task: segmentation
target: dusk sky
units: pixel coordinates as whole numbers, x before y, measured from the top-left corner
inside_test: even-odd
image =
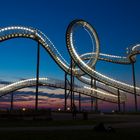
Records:
[[[96,30],[98,34],[100,42],[100,52],[103,53],[124,56],[126,56],[126,48],[133,45],[140,43],[140,0],[72,0],[11,0],[2,0],[0,5],[0,28],[8,26],[19,25],[33,27],[38,29],[45,33],[65,59],[69,61],[69,55],[66,47],[65,36],[67,27],[70,22],[75,19],[82,19],[88,21]],[[36,56],[37,42],[27,39],[14,39],[0,43],[0,81],[17,81],[23,78],[30,78],[35,77],[36,71],[35,72],[36,64]],[[105,62],[98,62],[96,66],[96,70],[108,76],[127,83],[132,84],[132,72],[131,65],[125,65],[113,64]],[[41,48],[41,56],[40,73],[40,77],[50,77],[64,80],[63,79],[64,73],[43,48]],[[48,94],[49,92],[51,94],[55,92],[55,95],[47,95],[43,87],[41,94],[42,94],[40,102],[43,106],[50,106],[47,104],[51,103],[55,106],[61,107],[63,105],[63,101],[62,96],[64,91],[59,89],[46,89]],[[34,97],[32,92],[36,89],[30,88],[22,89],[22,96],[19,94],[16,95],[17,101],[15,104],[19,105],[22,99],[21,106],[28,103],[28,106],[35,103],[33,102]],[[135,65],[136,79],[136,83],[140,88],[140,56],[137,56],[137,61]],[[127,108],[129,111],[129,108],[134,109],[134,102],[133,104],[134,96],[127,94],[128,96]],[[100,100],[100,108],[110,108],[110,110],[118,107],[115,105],[105,104]],[[4,107],[8,103],[9,97],[7,96],[0,99],[0,107]],[[83,47],[82,44],[86,44],[86,40],[81,39],[81,48]],[[86,101],[87,97],[82,103],[86,106],[90,99]],[[140,104],[140,100],[138,97],[138,104]],[[25,92],[30,92],[30,95],[26,96],[28,93]]]

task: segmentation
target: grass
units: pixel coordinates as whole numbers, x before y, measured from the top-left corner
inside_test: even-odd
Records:
[[[0,127],[29,127],[27,126],[34,127],[32,126],[37,127],[41,127],[56,126],[65,126],[80,125],[94,125],[102,121],[100,120],[92,120],[88,119],[90,120],[0,120]],[[107,124],[112,123],[110,124],[115,123],[120,123],[123,121],[117,121],[113,122],[108,120],[103,122]]]
[[[15,139],[24,140],[60,140],[78,140],[99,139],[106,140],[111,139],[115,140],[124,139],[137,139],[139,140],[140,136],[140,129],[138,128],[133,127],[133,129],[129,128],[117,128],[115,132],[96,132],[93,130],[69,130],[41,131],[21,131],[15,132],[17,131],[1,131],[0,134],[0,139],[5,140],[17,140]],[[80,125],[94,125],[102,121],[106,124],[110,123],[111,124],[115,123],[128,122],[138,121],[139,120],[139,116],[134,116],[134,119],[133,116],[129,118],[128,116],[100,116],[87,120],[40,120],[22,120],[6,119],[0,120],[0,127],[38,127],[57,126],[61,126]]]
[[[0,123],[0,127],[18,127],[16,126],[21,127],[26,127],[31,126],[31,127],[33,126],[38,127],[43,126],[47,127],[48,126],[62,126],[77,125],[94,125],[95,123],[95,121],[91,120],[85,120],[87,121],[79,120],[63,120],[55,121],[39,120],[4,120],[2,121],[1,119]]]
[[[133,131],[126,129],[119,129],[114,133],[96,132],[92,130],[86,130],[62,131],[55,131],[33,132],[0,132],[0,139],[7,140],[13,140],[17,139],[24,140],[58,140],[81,140],[96,139],[104,139],[102,140],[111,139],[115,140],[122,139],[139,139],[140,135],[140,130],[136,129],[131,130]]]

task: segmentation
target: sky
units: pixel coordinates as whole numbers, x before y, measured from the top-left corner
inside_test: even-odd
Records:
[[[65,59],[69,61],[69,55],[66,47],[65,36],[67,27],[70,22],[75,19],[83,19],[89,22],[96,30],[98,34],[100,42],[100,52],[102,53],[126,56],[126,48],[135,44],[140,43],[139,32],[140,34],[140,9],[139,11],[140,4],[140,0],[72,0],[11,0],[1,0],[0,9],[1,16],[0,17],[0,28],[8,26],[19,25],[27,26],[36,28],[40,30],[45,33]],[[14,39],[0,43],[0,81],[17,81],[23,78],[30,78],[35,77],[36,59],[37,42],[27,39]],[[131,65],[124,65],[112,64],[105,62],[97,62],[96,69],[103,74],[130,84],[132,84]],[[64,73],[43,48],[41,48],[41,56],[40,73],[40,77],[54,77],[58,79],[63,79]],[[140,63],[140,56],[137,56],[137,61],[135,65],[136,77],[136,82],[137,86],[140,86],[140,75],[139,71]],[[80,34],[78,40],[78,44],[84,52],[84,44],[88,44],[87,40],[83,40]],[[127,94],[129,101],[127,105],[128,110],[134,107],[133,99],[132,95]],[[104,104],[101,101],[101,106],[113,106]],[[56,103],[61,98],[57,98],[55,100],[54,107]],[[3,101],[5,99],[0,99]]]

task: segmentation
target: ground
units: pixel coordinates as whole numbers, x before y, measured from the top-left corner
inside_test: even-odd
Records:
[[[69,114],[65,113],[53,113],[52,116],[53,120],[27,120],[27,118],[23,120],[3,119],[0,120],[0,139],[7,140],[12,140],[18,139],[23,140],[21,139],[28,140],[44,140],[48,139],[55,140],[61,139],[62,140],[85,140],[98,138],[99,139],[112,139],[116,140],[121,139],[139,139],[140,137],[140,115],[138,114],[89,114],[88,116],[88,120],[84,120],[82,114],[78,114],[76,120],[72,120],[72,116],[69,112]],[[107,132],[98,132],[94,130],[95,126],[101,122],[103,122],[106,128],[110,125],[115,131],[111,132],[105,131]]]

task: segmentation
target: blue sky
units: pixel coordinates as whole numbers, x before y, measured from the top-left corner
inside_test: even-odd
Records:
[[[7,26],[16,25],[31,26],[39,29],[47,35],[57,48],[65,59],[69,58],[66,46],[65,37],[66,28],[71,21],[75,19],[83,19],[89,22],[96,30],[98,34],[100,41],[101,52],[103,53],[121,55],[125,55],[126,47],[140,42],[140,9],[139,11],[140,4],[140,0],[74,0],[11,0],[1,0],[0,13],[1,13],[0,20],[0,28]],[[20,78],[30,78],[35,76],[36,60],[36,42],[31,40],[25,39],[16,39],[0,43],[0,79],[7,80],[14,80]],[[114,64],[99,62],[96,69],[100,72],[116,79],[124,81],[128,83],[132,83],[131,74],[131,66],[126,66]],[[48,76],[62,79],[64,73],[63,72],[45,51],[42,47],[41,50],[41,63],[40,76]],[[138,56],[137,59],[136,67],[137,85],[140,85],[140,74],[138,70],[140,66],[140,56]]]

